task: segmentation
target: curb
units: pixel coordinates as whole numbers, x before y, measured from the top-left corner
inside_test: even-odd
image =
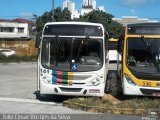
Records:
[[[73,109],[77,109],[78,106],[78,110],[80,110],[88,112],[103,113],[119,114],[123,114],[134,115],[143,115],[148,113],[148,110],[142,109],[138,109],[124,108],[120,108],[111,106],[107,107],[109,106],[104,107],[98,106],[88,106],[86,105],[73,102],[71,103],[67,101],[64,101],[63,104],[63,106],[68,107]]]
[[[42,101],[35,99],[30,99],[18,98],[14,98],[4,97],[0,97],[0,101],[9,102],[13,102],[24,103],[25,104],[26,103],[35,104],[48,105],[61,106],[61,104],[53,102],[48,102]]]

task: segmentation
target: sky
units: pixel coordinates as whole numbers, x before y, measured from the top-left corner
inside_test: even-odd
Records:
[[[106,11],[106,12],[111,14],[116,18],[120,18],[123,16],[136,16],[140,18],[146,18],[160,20],[160,0],[97,0],[97,7],[102,6],[104,6]],[[27,18],[32,18],[33,14],[38,15],[36,16],[41,16],[44,12],[49,11],[52,9],[52,0],[0,0],[0,19],[10,19],[18,17]],[[75,3],[76,3],[76,9],[81,10],[82,0],[70,0]],[[55,2],[55,8],[60,7],[62,7],[62,4],[64,0],[54,0]]]

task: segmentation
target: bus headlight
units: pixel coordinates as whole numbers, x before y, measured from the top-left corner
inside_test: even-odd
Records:
[[[88,85],[89,86],[98,86],[103,80],[103,76],[99,76],[91,81],[90,82]]]
[[[42,77],[43,81],[44,82],[48,84],[51,84],[52,80],[51,81],[50,77],[46,76],[44,76]]]
[[[125,74],[125,76],[124,74],[125,78],[129,84],[136,86],[136,85],[132,79],[131,79],[129,75]]]

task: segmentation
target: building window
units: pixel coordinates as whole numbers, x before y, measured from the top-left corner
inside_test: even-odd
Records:
[[[14,32],[14,27],[0,27],[0,32]]]
[[[24,33],[24,28],[20,27],[22,28],[18,28],[18,33]]]

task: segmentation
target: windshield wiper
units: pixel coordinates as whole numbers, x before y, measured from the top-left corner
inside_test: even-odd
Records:
[[[56,41],[59,48],[62,52],[63,54],[65,50],[64,49],[64,45],[60,39],[59,38],[57,34],[56,37]]]
[[[147,39],[143,36],[141,36],[141,39],[145,45],[148,51],[149,54],[151,55],[148,55],[148,58],[151,59],[153,58],[151,57],[153,54],[152,48],[152,44],[146,40]],[[150,65],[151,67],[151,60],[149,60]]]
[[[147,48],[151,48],[151,44],[146,40],[144,36],[141,36],[141,40],[143,41]]]
[[[87,35],[86,38],[83,40],[82,39],[78,49],[77,58],[79,58],[80,51],[82,46],[83,46],[84,42],[85,39],[87,40],[90,39],[90,36]]]
[[[56,66],[58,66],[58,47],[59,49],[58,44],[59,38],[57,34],[55,38],[56,40],[56,45],[57,43],[56,48],[56,53],[55,58],[56,62]]]

